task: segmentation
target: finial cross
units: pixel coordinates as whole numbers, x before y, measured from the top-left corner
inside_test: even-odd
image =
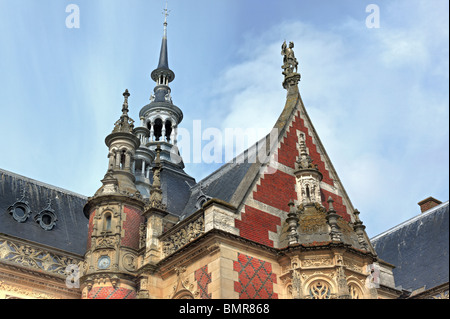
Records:
[[[165,23],[167,23],[167,16],[170,14],[168,13],[172,10],[168,10],[167,0],[166,3],[166,7],[164,8],[162,13],[164,14],[165,18]]]

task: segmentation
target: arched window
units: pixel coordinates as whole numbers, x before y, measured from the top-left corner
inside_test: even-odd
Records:
[[[173,299],[194,299],[194,298],[193,294],[189,291],[185,289],[176,293],[172,298]]]
[[[109,212],[104,215],[104,231],[108,232],[111,231],[111,222],[112,218],[111,213],[110,214]]]
[[[320,280],[313,282],[310,286],[309,290],[309,294],[312,299],[330,299],[331,297],[331,290],[330,286],[327,282],[322,280]]]
[[[171,121],[167,120],[165,124],[165,133],[166,141],[169,142],[171,138],[170,138],[172,130],[172,125]]]
[[[125,158],[126,160],[125,150],[123,150],[120,154],[120,169],[124,169],[125,167]]]
[[[353,283],[349,283],[349,290],[351,298],[352,299],[361,299],[363,298],[363,294],[359,287],[355,284]]]
[[[157,118],[154,123],[154,132],[155,140],[158,141],[159,141],[162,135],[162,130],[163,124],[161,119]]]

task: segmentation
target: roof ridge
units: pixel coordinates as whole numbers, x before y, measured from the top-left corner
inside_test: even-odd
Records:
[[[418,215],[414,216],[403,222],[371,238],[370,241],[372,242],[377,240],[384,236],[385,236],[414,222],[430,215],[441,208],[449,205],[449,201],[447,199],[447,201],[432,208]]]
[[[52,189],[65,194],[83,198],[83,199],[87,199],[88,197],[86,196],[72,191],[56,186],[43,182],[39,181],[35,179],[18,174],[4,169],[0,168],[0,173],[4,173],[5,175],[9,175],[9,176],[18,178],[30,183],[36,184],[36,185],[45,187],[49,189]]]

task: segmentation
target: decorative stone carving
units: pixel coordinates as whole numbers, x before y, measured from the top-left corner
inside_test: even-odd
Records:
[[[326,226],[326,215],[323,209],[315,210],[314,213],[309,214],[301,213],[299,217],[299,222],[300,226],[299,228],[301,233],[306,234],[316,234],[324,231],[324,228],[328,226]]]
[[[136,270],[136,258],[133,254],[129,253],[128,253],[124,255],[122,259],[123,267],[128,271],[132,272]]]
[[[113,235],[102,235],[104,236],[97,237],[96,240],[96,248],[115,248],[118,243],[118,239],[117,236]]]
[[[282,73],[285,77],[283,84],[283,88],[287,89],[291,86],[296,85],[300,79],[300,74],[297,73],[298,69],[298,62],[295,56],[293,51],[294,43],[292,42],[289,43],[289,48],[287,45],[285,40],[282,45],[282,49],[281,53],[283,56],[283,63],[282,67],[283,71]]]
[[[348,287],[349,287],[349,292],[351,300],[352,299],[362,299],[363,297],[363,295],[360,289],[356,284],[350,283]]]
[[[338,226],[338,220],[340,217],[335,211],[332,203],[334,202],[332,198],[330,197],[329,197],[328,201],[329,205],[329,208],[326,216],[328,224],[329,224],[330,228],[330,237],[332,241],[341,241],[341,237],[342,235]]]
[[[329,266],[333,265],[333,262],[331,258],[327,257],[317,257],[315,258],[307,258],[302,260],[302,267],[308,268],[317,267]]]
[[[185,299],[198,298],[201,294],[195,289],[195,285],[187,278],[185,278],[186,267],[182,266],[178,266],[180,267],[175,267],[175,271],[177,276],[177,281],[173,288],[173,292],[170,298],[179,299]]]
[[[303,205],[311,205],[317,203],[321,203],[320,182],[323,177],[319,170],[317,165],[312,163],[313,162],[307,151],[305,137],[304,133],[298,133],[298,142],[297,147],[299,151],[299,157],[296,163],[296,169],[294,173],[296,177],[298,201]]]
[[[23,187],[22,191],[22,195],[21,198],[16,201],[13,205],[9,206],[7,210],[10,215],[18,222],[20,223],[24,223],[32,213],[28,203],[29,202],[25,200],[25,190]]]
[[[145,247],[146,243],[147,228],[146,223],[141,223],[139,226],[139,248]]]
[[[215,208],[210,208],[205,211],[205,232],[209,231],[213,229],[218,229],[229,233],[238,234],[238,231],[235,227],[234,218],[234,213],[228,212],[228,211]]]
[[[311,298],[314,299],[330,299],[332,298],[331,293],[331,288],[328,282],[327,282],[323,280],[317,280],[312,283],[309,287],[309,293]]]
[[[288,231],[288,243],[289,245],[293,245],[298,243],[298,238],[299,238],[297,230],[299,221],[298,214],[295,208],[293,201],[291,200],[288,205],[289,205],[290,209],[286,221],[287,222],[289,226]]]
[[[204,233],[204,217],[200,216],[199,218],[191,222],[167,238],[162,241],[164,255],[167,256],[173,253],[183,246],[187,244],[199,236]]]
[[[55,212],[51,207],[51,198],[50,200],[49,198],[47,207],[42,210],[39,214],[34,217],[35,221],[45,230],[49,231],[53,229],[56,224],[57,218]]]
[[[354,211],[355,220],[354,225],[354,229],[357,235],[358,241],[362,249],[367,250],[369,250],[369,246],[364,236],[364,231],[365,227],[359,217],[360,212],[357,210]]]
[[[0,259],[16,264],[20,266],[36,270],[41,272],[43,271],[57,275],[66,276],[66,267],[74,264],[81,268],[82,260],[80,260],[57,254],[29,245],[11,241],[0,238]]]
[[[350,298],[350,294],[347,279],[345,273],[344,266],[342,265],[337,267],[336,276],[335,280],[336,280],[338,288],[338,292],[337,294],[339,299],[348,299]]]
[[[57,299],[56,297],[46,294],[37,292],[33,290],[28,290],[24,289],[11,285],[8,284],[2,281],[0,281],[0,291],[6,291],[13,294],[18,295],[22,295],[35,299]],[[16,299],[17,297],[8,296],[10,297],[6,299]]]

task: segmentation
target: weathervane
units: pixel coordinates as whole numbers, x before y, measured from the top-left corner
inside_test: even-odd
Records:
[[[163,13],[165,17],[164,24],[164,36],[168,35],[167,34],[167,16],[170,14],[168,13],[172,10],[168,10],[168,5],[166,0],[166,6],[163,10],[162,15]]]

